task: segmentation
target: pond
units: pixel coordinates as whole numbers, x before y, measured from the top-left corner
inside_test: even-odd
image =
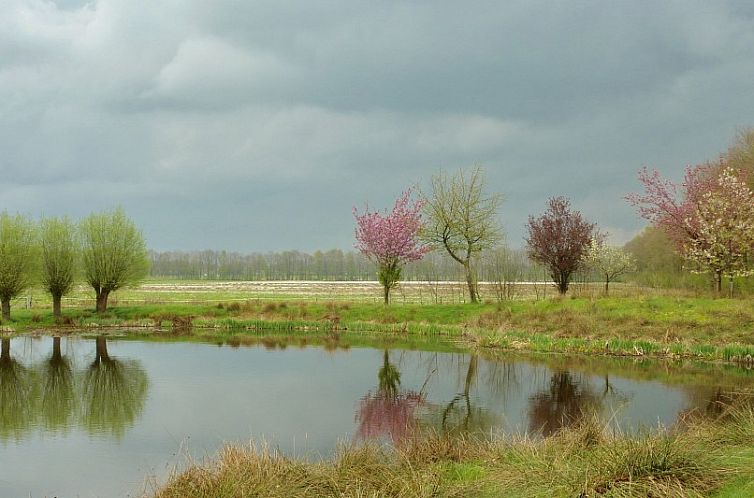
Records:
[[[629,431],[671,426],[680,416],[712,414],[738,387],[754,383],[754,374],[742,369],[710,365],[552,356],[492,357],[466,353],[448,343],[368,343],[363,339],[248,336],[212,343],[186,339],[107,337],[23,337],[2,340],[0,359],[0,496],[139,496],[155,482],[162,482],[174,467],[212,455],[226,442],[264,441],[290,455],[313,458],[331,455],[338,442],[347,444],[373,438],[390,442],[425,430],[489,434],[515,433],[543,437],[594,412],[610,426]]]

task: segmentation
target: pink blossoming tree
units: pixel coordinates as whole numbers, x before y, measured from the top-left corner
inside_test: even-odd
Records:
[[[367,206],[361,215],[354,207],[354,215],[356,219],[356,248],[377,265],[378,271],[378,278],[384,289],[384,302],[388,305],[390,292],[399,283],[403,266],[408,262],[420,260],[430,249],[419,242],[419,231],[422,225],[421,214],[423,201],[411,201],[412,190],[408,189],[397,199],[391,212],[371,212]]]
[[[692,271],[712,273],[716,291],[721,293],[723,276],[733,277],[751,274],[751,257],[754,252],[754,194],[747,188],[745,174],[721,164],[708,164],[687,168],[683,181],[680,185],[661,178],[657,171],[648,172],[645,168],[640,171],[639,178],[644,185],[645,193],[627,195],[627,200],[637,206],[639,213],[657,228],[663,231],[675,242],[679,254],[692,265]]]

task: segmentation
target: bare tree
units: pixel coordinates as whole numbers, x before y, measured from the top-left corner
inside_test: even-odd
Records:
[[[38,261],[38,254],[37,231],[34,222],[25,216],[19,215],[12,216],[3,211],[0,215],[0,299],[3,320],[10,320],[10,310],[11,300],[18,296],[32,284]]]
[[[499,207],[502,201],[501,194],[485,194],[485,180],[481,168],[476,167],[469,172],[460,171],[456,176],[448,176],[443,173],[432,177],[430,195],[424,195],[426,223],[422,235],[423,239],[429,244],[437,248],[444,248],[453,259],[463,266],[471,302],[475,303],[479,301],[476,271],[474,267],[474,260],[484,250],[492,247],[503,238],[497,218]]]
[[[595,234],[595,225],[586,221],[578,211],[570,211],[570,201],[562,197],[558,197],[548,200],[548,208],[544,214],[537,218],[530,216],[528,223],[527,251],[530,258],[546,266],[561,295],[567,292],[572,275],[581,267],[592,239]]]
[[[123,287],[136,284],[147,275],[149,267],[148,254],[143,236],[121,208],[111,212],[94,213],[82,221],[80,226],[82,241],[82,261],[86,280],[96,292],[96,309],[98,313],[106,311],[109,294]]]

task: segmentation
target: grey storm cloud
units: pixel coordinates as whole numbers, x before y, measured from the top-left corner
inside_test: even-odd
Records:
[[[81,216],[93,210],[122,205],[144,230],[150,246],[157,249],[215,248],[247,251],[352,247],[354,205],[386,206],[409,185],[425,185],[431,175],[477,164],[485,167],[490,189],[505,195],[501,218],[511,245],[520,245],[527,216],[541,212],[548,196],[564,195],[619,242],[632,237],[644,224],[621,198],[637,188],[636,171],[645,164],[678,179],[684,165],[716,158],[740,128],[754,124],[754,10],[749,2],[573,2],[327,1],[157,1],[146,4],[125,0],[76,1],[0,0],[0,209],[34,214]]]

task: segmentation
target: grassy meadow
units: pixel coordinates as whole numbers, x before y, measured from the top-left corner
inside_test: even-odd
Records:
[[[463,342],[466,346],[518,351],[700,359],[749,363],[754,355],[754,302],[750,299],[714,298],[667,291],[650,291],[626,284],[614,286],[608,298],[598,284],[576,286],[571,295],[560,299],[550,287],[548,296],[541,287],[534,293],[534,284],[522,285],[521,295],[515,299],[497,300],[488,288],[483,291],[484,303],[476,305],[459,302],[418,304],[414,299],[427,293],[428,284],[409,283],[401,285],[403,295],[413,296],[404,303],[398,298],[387,308],[380,301],[379,285],[373,282],[188,282],[151,280],[136,288],[120,290],[112,296],[109,309],[105,314],[94,314],[94,299],[87,287],[80,287],[64,302],[62,322],[53,321],[49,299],[41,290],[13,303],[12,320],[1,325],[5,334],[50,330],[104,330],[111,327],[170,330],[191,328],[206,334],[227,331],[239,333],[279,332],[292,333],[320,332],[443,337]],[[447,298],[456,293],[460,284],[448,283],[439,293]]]

